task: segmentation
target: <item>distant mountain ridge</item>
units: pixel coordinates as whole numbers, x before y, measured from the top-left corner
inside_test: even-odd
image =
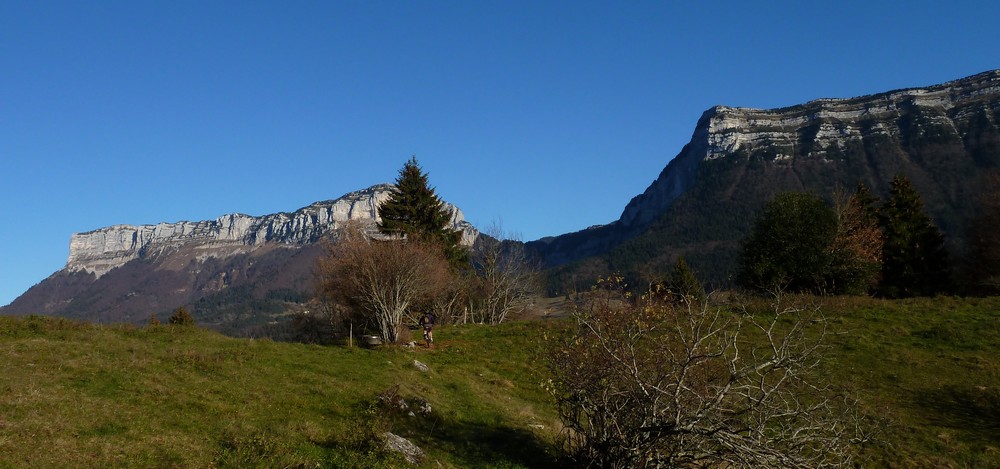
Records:
[[[392,184],[379,184],[363,190],[351,192],[337,199],[317,202],[291,213],[278,213],[256,217],[238,213],[223,215],[215,220],[192,222],[186,221],[137,226],[118,225],[72,235],[67,270],[93,273],[99,278],[107,272],[130,261],[181,246],[195,246],[208,252],[214,250],[224,255],[228,248],[244,249],[258,247],[268,243],[300,245],[316,242],[352,219],[372,223],[379,221],[377,207],[388,198]],[[455,206],[445,203],[446,209],[452,214],[451,225],[456,229],[463,230],[466,244],[471,244],[477,232],[464,219],[462,212]]]
[[[851,192],[859,181],[868,184],[879,196],[887,194],[889,181],[897,174],[906,175],[921,193],[927,211],[944,232],[952,252],[962,251],[965,226],[974,210],[983,172],[1000,169],[1000,71],[991,71],[943,84],[845,99],[819,99],[801,105],[769,110],[716,106],[701,114],[690,140],[643,193],[633,197],[615,222],[525,244],[549,268],[549,293],[560,294],[591,286],[598,276],[620,271],[635,279],[653,279],[667,271],[681,254],[709,287],[727,287],[738,257],[739,245],[759,208],[774,194],[785,191],[809,191],[830,200],[836,190]],[[343,222],[357,218],[373,229],[378,216],[374,209],[386,196],[389,185],[378,185],[331,201],[319,202],[293,212],[254,217],[232,213],[210,221],[134,226],[120,225],[73,235],[68,265],[23,294],[0,312],[7,314],[41,313],[102,321],[141,321],[181,305],[193,305],[198,320],[229,333],[245,333],[286,313],[312,289],[312,269],[322,250],[318,243]],[[475,240],[476,232],[451,205],[453,227],[464,230],[466,244]]]
[[[699,120],[689,143],[669,162],[656,180],[641,194],[633,198],[617,220],[607,225],[527,243],[552,268],[583,261],[584,266],[559,267],[565,277],[587,278],[602,270],[662,271],[669,259],[684,254],[717,284],[726,284],[726,271],[732,269],[737,245],[756,209],[775,192],[793,190],[814,192],[829,198],[836,188],[852,190],[860,180],[884,195],[889,180],[896,174],[907,174],[924,195],[930,212],[956,245],[961,244],[962,231],[978,186],[976,180],[979,170],[1000,167],[1000,71],[994,70],[939,85],[894,91],[848,99],[819,99],[800,105],[770,110],[716,106],[706,111]]]
[[[378,237],[378,206],[389,197],[392,184],[379,184],[330,200],[314,203],[290,213],[285,212],[255,217],[242,214],[228,214],[209,221],[162,223],[151,225],[117,225],[72,235],[67,266],[30,289],[0,311],[5,314],[42,314],[66,316],[101,322],[143,322],[152,314],[165,312],[182,305],[214,305],[211,314],[203,310],[200,319],[229,332],[272,319],[265,314],[260,317],[238,317],[226,309],[237,303],[255,302],[257,308],[281,310],[268,302],[274,299],[303,298],[312,290],[312,269],[322,249],[319,243],[350,221],[362,223],[371,237]],[[444,203],[451,216],[451,228],[463,231],[463,243],[471,245],[479,234],[455,205]],[[244,316],[253,316],[252,308],[238,306]]]

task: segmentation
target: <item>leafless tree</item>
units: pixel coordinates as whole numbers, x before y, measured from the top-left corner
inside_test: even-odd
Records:
[[[677,304],[658,300],[655,293],[636,299],[627,294],[619,277],[599,288],[573,313],[578,325],[570,335],[549,341],[548,362],[553,378],[549,383],[566,429],[566,445],[576,465],[591,467],[845,467],[852,462],[851,446],[859,432],[851,400],[838,394],[817,375],[827,330],[824,321],[816,308],[793,308],[776,304],[767,311],[753,311],[744,307],[711,307],[704,303]]]
[[[491,324],[499,324],[512,315],[524,309],[531,293],[537,290],[538,278],[538,268],[529,258],[522,243],[518,241],[516,237],[505,232],[499,222],[495,222],[483,232],[488,236],[481,236],[473,252],[472,260],[475,273],[474,290],[471,296],[473,321]]]
[[[344,229],[337,242],[331,244],[327,254],[319,261],[318,268],[320,296],[329,300],[349,307],[364,320],[370,322],[384,343],[396,342],[405,316],[410,308],[420,302],[427,301],[449,283],[452,272],[439,247],[421,241],[401,239],[373,239],[355,224]]]

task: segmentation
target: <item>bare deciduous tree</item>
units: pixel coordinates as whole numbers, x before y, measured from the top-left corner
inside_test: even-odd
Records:
[[[319,292],[322,297],[348,306],[363,319],[370,322],[385,343],[396,342],[403,319],[409,308],[422,301],[426,301],[448,284],[452,272],[439,247],[422,241],[399,239],[380,240],[369,238],[358,226],[348,226],[342,233],[338,241],[330,246],[328,254],[321,259],[318,266],[319,282]]]
[[[565,426],[569,453],[577,466],[610,467],[847,467],[853,455],[850,446],[858,428],[850,415],[854,407],[816,377],[826,329],[817,309],[775,306],[771,311],[754,312],[741,308],[714,308],[692,302],[684,305],[657,300],[656,293],[635,300],[624,290],[621,279],[616,277],[597,290],[574,313],[578,328],[549,347],[548,361],[553,377],[549,384]]]
[[[499,222],[495,222],[483,232],[488,236],[481,237],[474,250],[472,262],[476,277],[474,282],[473,305],[473,321],[497,325],[507,319],[510,315],[522,310],[526,306],[529,295],[537,289],[537,275],[538,269],[525,252],[523,244],[505,232]]]

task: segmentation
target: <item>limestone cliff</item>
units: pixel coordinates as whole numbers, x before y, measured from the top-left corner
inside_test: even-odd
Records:
[[[347,221],[356,220],[372,226],[380,220],[377,211],[378,205],[388,198],[392,185],[380,184],[366,189],[349,193],[335,200],[317,202],[291,213],[279,213],[256,217],[237,213],[224,215],[215,220],[192,222],[186,221],[137,226],[118,225],[72,235],[70,243],[70,253],[66,268],[70,272],[88,272],[100,277],[109,271],[135,259],[150,257],[167,250],[183,247],[198,249],[216,256],[227,252],[234,253],[245,252],[269,243],[299,245],[315,242],[343,225]],[[462,212],[454,205],[446,204],[446,208],[452,213],[452,227],[464,231],[463,243],[471,245],[478,233],[464,218]]]
[[[934,133],[950,133],[952,137],[961,138],[971,120],[983,118],[996,126],[995,117],[1000,101],[1000,69],[930,87],[894,91],[868,96],[845,99],[819,99],[802,105],[770,110],[717,106],[705,112],[699,120],[690,142],[670,163],[644,193],[634,198],[625,208],[619,220],[625,226],[643,226],[655,220],[673,201],[694,184],[697,167],[701,161],[732,157],[748,157],[755,151],[767,150],[770,161],[789,161],[796,158],[811,158],[827,161],[844,157],[850,146],[877,136],[896,141]]]
[[[851,191],[861,181],[877,195],[887,196],[889,180],[900,174],[907,176],[921,193],[927,212],[943,231],[952,251],[962,252],[966,222],[975,213],[982,173],[1000,168],[1000,71],[991,71],[942,84],[845,99],[819,99],[800,105],[770,110],[717,106],[705,111],[697,122],[691,140],[672,158],[652,184],[625,207],[619,219],[602,226],[528,243],[528,247],[550,267],[557,267],[549,288],[554,293],[590,288],[587,282],[609,272],[624,272],[639,277],[668,271],[681,254],[708,284],[725,288],[735,267],[740,242],[765,201],[782,191],[808,191],[830,200],[836,191]]]

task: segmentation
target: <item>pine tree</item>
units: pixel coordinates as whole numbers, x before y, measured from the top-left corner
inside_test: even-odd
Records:
[[[692,304],[699,304],[704,302],[706,298],[706,294],[703,286],[692,269],[688,265],[683,256],[679,256],[675,264],[673,271],[668,280],[668,287],[682,302]]]
[[[443,203],[429,184],[428,176],[419,165],[415,157],[411,158],[399,172],[394,188],[389,198],[380,205],[378,210],[382,220],[378,227],[382,233],[441,244],[447,258],[455,266],[466,266],[469,262],[468,252],[460,243],[462,235],[461,231],[449,229],[451,216]]]
[[[929,296],[947,289],[950,285],[948,258],[942,234],[926,214],[920,195],[905,176],[895,176],[891,183],[889,200],[883,205],[880,215],[885,237],[883,251],[882,279],[880,290],[883,295],[893,297],[918,296]]]

